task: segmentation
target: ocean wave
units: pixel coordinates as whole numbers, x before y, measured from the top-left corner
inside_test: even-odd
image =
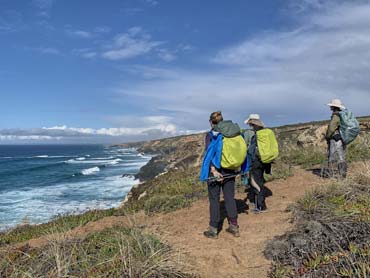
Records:
[[[29,188],[29,190],[19,189],[10,190],[2,193],[0,201],[0,218],[2,221],[2,226],[0,229],[8,227],[13,227],[18,224],[27,217],[32,224],[43,223],[58,215],[83,213],[85,211],[95,209],[106,209],[119,206],[125,196],[130,190],[132,186],[140,182],[132,177],[125,177],[123,178],[119,175],[76,182],[66,183],[43,187],[37,187]]]
[[[82,161],[87,159],[84,157],[79,157],[75,159],[78,161]]]
[[[58,162],[54,163],[51,163],[37,166],[25,168],[19,168],[15,170],[9,171],[5,171],[0,174],[4,177],[7,176],[18,175],[25,172],[32,172],[37,171],[44,170],[56,167],[59,167],[62,162]]]
[[[80,160],[72,159],[65,161],[65,163],[70,164],[99,164],[114,165],[119,163],[119,162],[123,160],[118,158],[117,159],[111,160]]]
[[[114,159],[114,157],[112,156],[108,156],[110,157],[102,157],[90,158],[93,160],[107,160]]]
[[[98,167],[93,167],[91,168],[85,169],[81,171],[81,174],[84,175],[90,175],[100,171],[100,168]]]
[[[25,157],[28,158],[52,158],[50,159],[55,158],[61,158],[76,157],[72,155],[71,156],[59,155],[37,155],[39,156]]]

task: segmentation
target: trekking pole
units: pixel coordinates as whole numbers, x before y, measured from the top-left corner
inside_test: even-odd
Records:
[[[233,178],[236,177],[242,173],[236,173],[238,174],[234,174],[224,175],[222,178],[222,179]],[[221,179],[221,178],[217,177],[211,177],[206,180],[208,181],[216,181],[220,179]]]

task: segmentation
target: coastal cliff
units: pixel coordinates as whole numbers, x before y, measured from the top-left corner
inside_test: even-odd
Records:
[[[117,145],[126,148],[134,148],[143,153],[148,154],[153,156],[151,160],[144,166],[140,169],[139,173],[134,176],[143,183],[133,187],[129,194],[125,198],[124,203],[134,203],[142,199],[146,199],[150,197],[148,190],[149,188],[157,185],[160,181],[154,178],[164,174],[173,175],[174,173],[194,176],[196,181],[204,152],[204,147],[205,133],[190,135],[141,142],[128,143]],[[274,168],[277,168],[276,177],[284,176],[294,164],[306,166],[310,166],[321,163],[325,158],[327,145],[324,135],[327,127],[328,121],[314,121],[307,123],[302,123],[272,128],[276,134],[280,147],[281,155]],[[370,132],[370,117],[358,117],[360,124],[361,132],[355,144],[351,144],[352,152],[357,152],[368,138],[367,136]],[[302,152],[307,152],[306,156],[295,157],[292,153],[302,154]],[[169,177],[163,177],[164,180]]]
[[[241,234],[239,239],[232,238],[222,230],[218,240],[210,242],[202,233],[209,223],[209,206],[207,198],[207,187],[199,181],[199,168],[204,150],[204,134],[185,136],[120,145],[127,148],[134,148],[154,157],[137,175],[148,178],[132,189],[122,207],[105,210],[95,210],[76,215],[62,215],[47,223],[36,225],[25,224],[6,232],[0,233],[0,277],[57,277],[59,272],[64,277],[126,277],[128,273],[135,273],[135,277],[291,277],[305,274],[310,277],[332,277],[333,271],[347,273],[346,277],[352,277],[351,273],[360,269],[367,277],[370,272],[369,264],[370,204],[370,117],[360,119],[362,131],[360,135],[347,149],[347,158],[350,166],[348,178],[342,181],[321,178],[315,171],[326,160],[325,152],[326,144],[322,134],[325,130],[327,122],[315,122],[274,128],[280,145],[280,155],[273,167],[273,174],[266,185],[272,193],[267,199],[268,212],[261,214],[252,213],[252,205],[246,197],[245,188],[237,183],[235,197],[238,209],[238,218]]]

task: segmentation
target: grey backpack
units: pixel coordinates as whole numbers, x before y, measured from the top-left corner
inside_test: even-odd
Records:
[[[340,126],[339,130],[343,143],[347,145],[348,144],[352,142],[358,135],[360,131],[359,123],[355,117],[352,112],[347,109],[339,113],[340,117]]]

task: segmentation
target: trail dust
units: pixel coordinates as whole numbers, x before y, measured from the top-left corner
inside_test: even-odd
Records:
[[[135,226],[157,235],[172,246],[182,251],[192,263],[195,272],[201,277],[210,277],[214,278],[223,277],[249,277],[253,278],[266,277],[271,263],[264,257],[263,252],[266,242],[276,236],[281,235],[292,228],[290,221],[290,213],[286,211],[288,206],[302,197],[307,190],[325,182],[320,178],[307,171],[300,169],[294,169],[294,175],[285,180],[278,180],[267,183],[267,187],[272,191],[272,196],[266,199],[268,211],[258,214],[253,214],[251,206],[245,205],[246,194],[237,194],[236,199],[240,209],[238,220],[240,228],[240,237],[236,238],[225,232],[228,224],[225,218],[223,229],[220,233],[218,239],[209,239],[203,236],[203,231],[208,227],[209,219],[208,199],[204,199],[197,201],[189,208],[179,210],[171,213],[148,216],[143,213],[138,213],[130,216],[112,217],[107,217],[74,229],[64,234],[64,238],[83,237],[90,233],[114,226]],[[49,242],[51,236],[44,236],[16,245],[21,246],[27,244],[33,247],[41,247]]]

